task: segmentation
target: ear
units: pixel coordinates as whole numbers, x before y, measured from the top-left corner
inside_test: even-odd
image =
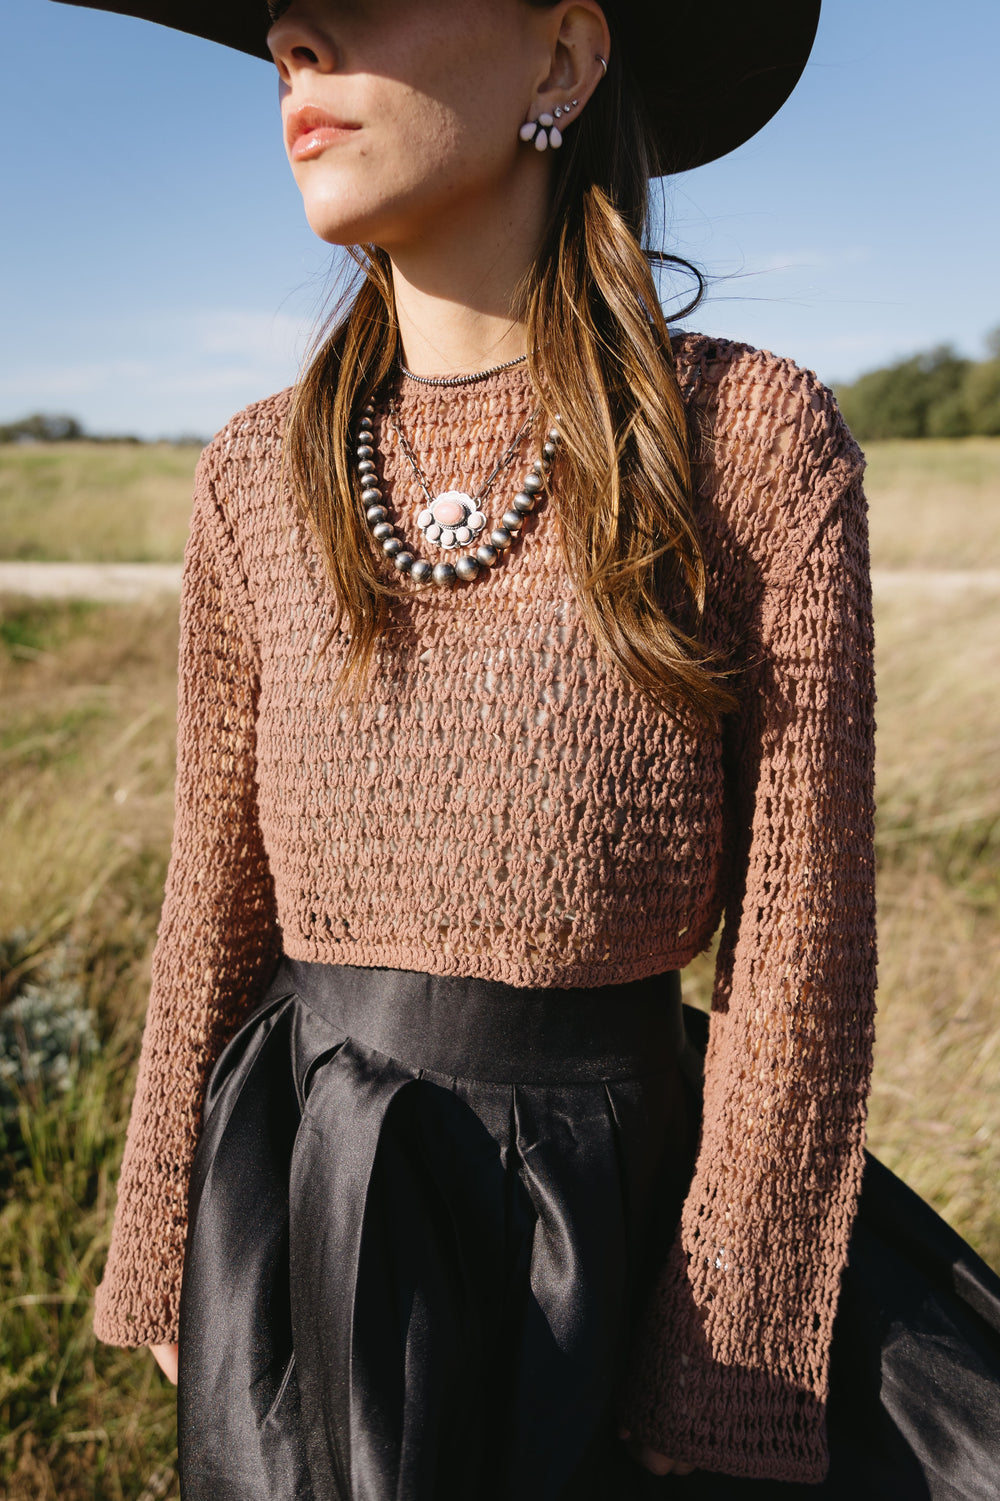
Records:
[[[548,73],[536,88],[528,118],[537,119],[542,112],[552,114],[563,127],[578,118],[591,95],[603,79],[607,60],[610,52],[610,34],[603,11],[596,0],[566,0],[545,13],[550,25],[550,64]]]

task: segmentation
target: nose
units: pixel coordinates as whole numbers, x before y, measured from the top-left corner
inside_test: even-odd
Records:
[[[322,28],[312,21],[297,15],[294,3],[269,29],[266,40],[283,84],[291,85],[293,78],[303,70],[313,70],[332,73],[337,67],[337,52],[333,41]]]

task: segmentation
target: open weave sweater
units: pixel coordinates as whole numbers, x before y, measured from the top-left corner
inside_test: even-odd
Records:
[[[278,956],[493,978],[517,985],[593,987],[682,967],[709,943],[724,913],[706,1071],[702,1141],[679,1232],[639,1331],[621,1407],[636,1436],[674,1457],[737,1475],[817,1482],[827,1469],[824,1416],[832,1322],[859,1188],[874,1006],[872,630],[862,460],[829,394],[808,372],[746,347],[685,334],[674,339],[679,379],[697,433],[697,508],[709,574],[705,637],[737,663],[740,707],[717,732],[653,709],[597,651],[580,613],[559,545],[560,474],[505,560],[472,583],[445,592],[405,582],[359,719],[330,701],[344,638],[320,651],[332,618],[329,584],[279,473],[287,391],[248,408],[215,437],[199,464],[183,584],[175,831],[139,1073],[95,1329],[103,1340],[128,1346],[175,1339],[189,1172],[207,1075],[222,1046],[261,995]],[[462,388],[432,388],[401,377],[399,416],[432,487],[475,490],[535,402],[523,366]],[[384,490],[403,536],[416,542],[423,497],[383,418],[375,423]]]

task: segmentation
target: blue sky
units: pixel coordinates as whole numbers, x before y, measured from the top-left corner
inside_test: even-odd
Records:
[[[38,410],[72,412],[92,430],[159,435],[214,432],[240,406],[292,381],[332,276],[332,252],[310,233],[281,147],[275,75],[268,65],[149,24],[41,0],[4,0],[5,86],[0,99],[4,218],[0,244],[0,422]],[[1000,60],[1000,7],[995,0],[967,0],[953,8],[925,0],[825,0],[816,49],[790,104],[760,135],[727,159],[666,183],[667,244],[696,260],[714,278],[710,300],[688,323],[788,354],[831,383],[915,350],[948,340],[979,356],[984,333],[1000,324],[997,67]]]

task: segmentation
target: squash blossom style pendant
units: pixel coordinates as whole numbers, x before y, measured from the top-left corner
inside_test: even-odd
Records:
[[[390,519],[379,483],[374,441],[375,405],[370,401],[363,406],[356,430],[357,472],[365,514],[371,534],[398,571],[420,586],[432,582],[439,587],[470,582],[502,560],[542,497],[561,436],[558,427],[552,427],[539,457],[533,462],[508,510],[474,553],[462,552],[453,563],[443,559],[434,564],[411,553]],[[537,411],[527,418],[475,497],[461,490],[447,490],[434,496],[399,423],[394,400],[389,399],[387,419],[428,503],[416,518],[423,537],[442,549],[461,548],[480,534],[488,521],[480,508],[491,491],[494,481],[513,464],[523,439],[535,422]],[[443,384],[465,383],[481,377],[463,377],[461,381],[446,380]]]
[[[458,491],[447,491],[438,495],[418,516],[417,523],[425,539],[445,549],[450,549],[467,544],[479,535],[487,523],[487,517],[478,508],[476,503],[468,494]]]

